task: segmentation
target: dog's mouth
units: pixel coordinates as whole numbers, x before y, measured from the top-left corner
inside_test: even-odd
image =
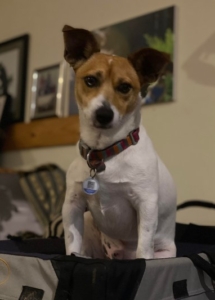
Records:
[[[113,127],[112,124],[106,124],[106,125],[98,123],[99,122],[94,121],[93,126],[98,129],[111,129]]]

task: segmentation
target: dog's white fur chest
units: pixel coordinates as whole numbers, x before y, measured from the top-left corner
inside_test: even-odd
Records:
[[[67,176],[67,194],[64,206],[65,212],[72,203],[77,207],[78,214],[73,216],[74,222],[78,222],[77,217],[81,208],[82,212],[87,205],[99,231],[112,239],[116,239],[125,244],[129,244],[130,249],[136,249],[141,236],[141,231],[145,231],[145,237],[149,232],[149,237],[153,236],[154,252],[167,246],[167,255],[174,255],[175,248],[172,238],[174,235],[174,228],[176,196],[175,186],[171,176],[165,166],[157,155],[149,138],[143,126],[140,126],[140,139],[137,144],[128,148],[119,154],[105,161],[106,169],[102,172],[97,174],[96,177],[99,182],[100,188],[97,194],[93,196],[85,194],[82,188],[83,181],[90,176],[90,170],[85,160],[80,156],[71,164]],[[69,252],[71,247],[76,250],[75,245],[71,244],[66,251]],[[151,257],[153,254],[145,252],[144,257]],[[66,229],[67,220],[64,216],[64,223]],[[79,232],[78,230],[76,239],[78,241]],[[145,243],[150,244],[146,237]],[[143,246],[140,251],[145,251]],[[141,217],[144,221],[141,225]],[[136,255],[141,257],[142,253]],[[70,218],[71,216],[64,212]]]
[[[89,208],[96,224],[101,231],[112,238],[127,241],[133,240],[137,239],[137,215],[134,208],[139,206],[141,201],[148,201],[147,206],[151,206],[149,200],[151,193],[158,193],[157,203],[159,212],[160,223],[169,213],[169,209],[172,209],[171,201],[175,194],[174,185],[171,176],[154,151],[153,146],[144,129],[141,125],[140,130],[140,139],[137,145],[130,147],[123,152],[105,162],[106,166],[105,171],[96,175],[96,177],[99,182],[100,188],[97,194],[93,196],[83,194]],[[73,171],[69,178],[81,184],[89,175],[89,169],[86,162],[80,156],[70,167]],[[165,186],[169,186],[170,188],[167,192]]]
[[[122,240],[126,240],[125,241],[137,238],[137,232],[136,215],[135,211],[131,205],[129,199],[129,190],[126,182],[122,183],[107,183],[105,184],[100,181],[100,190],[98,194],[89,198],[88,199],[88,207],[91,212],[94,219],[95,223],[99,230],[107,235],[111,238]]]

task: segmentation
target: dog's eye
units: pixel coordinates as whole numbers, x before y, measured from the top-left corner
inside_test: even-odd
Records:
[[[122,93],[125,94],[126,94],[131,90],[132,86],[128,83],[121,83],[121,84],[117,86],[117,90]]]
[[[87,76],[84,78],[85,84],[89,87],[94,87],[98,85],[98,79],[96,77],[92,76]]]

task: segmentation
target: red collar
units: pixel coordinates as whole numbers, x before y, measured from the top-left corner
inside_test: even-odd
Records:
[[[105,149],[101,150],[96,150],[92,149],[85,145],[83,141],[80,140],[79,144],[79,148],[81,156],[86,160],[90,169],[97,170],[97,172],[101,172],[105,169],[104,160],[111,157],[116,155],[128,148],[129,146],[138,144],[139,138],[139,128],[138,128],[129,133],[129,134],[126,138],[119,141],[110,146]]]

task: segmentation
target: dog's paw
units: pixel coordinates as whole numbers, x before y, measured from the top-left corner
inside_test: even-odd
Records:
[[[154,253],[153,251],[145,252],[141,251],[137,251],[136,255],[136,259],[153,259],[154,257]]]

